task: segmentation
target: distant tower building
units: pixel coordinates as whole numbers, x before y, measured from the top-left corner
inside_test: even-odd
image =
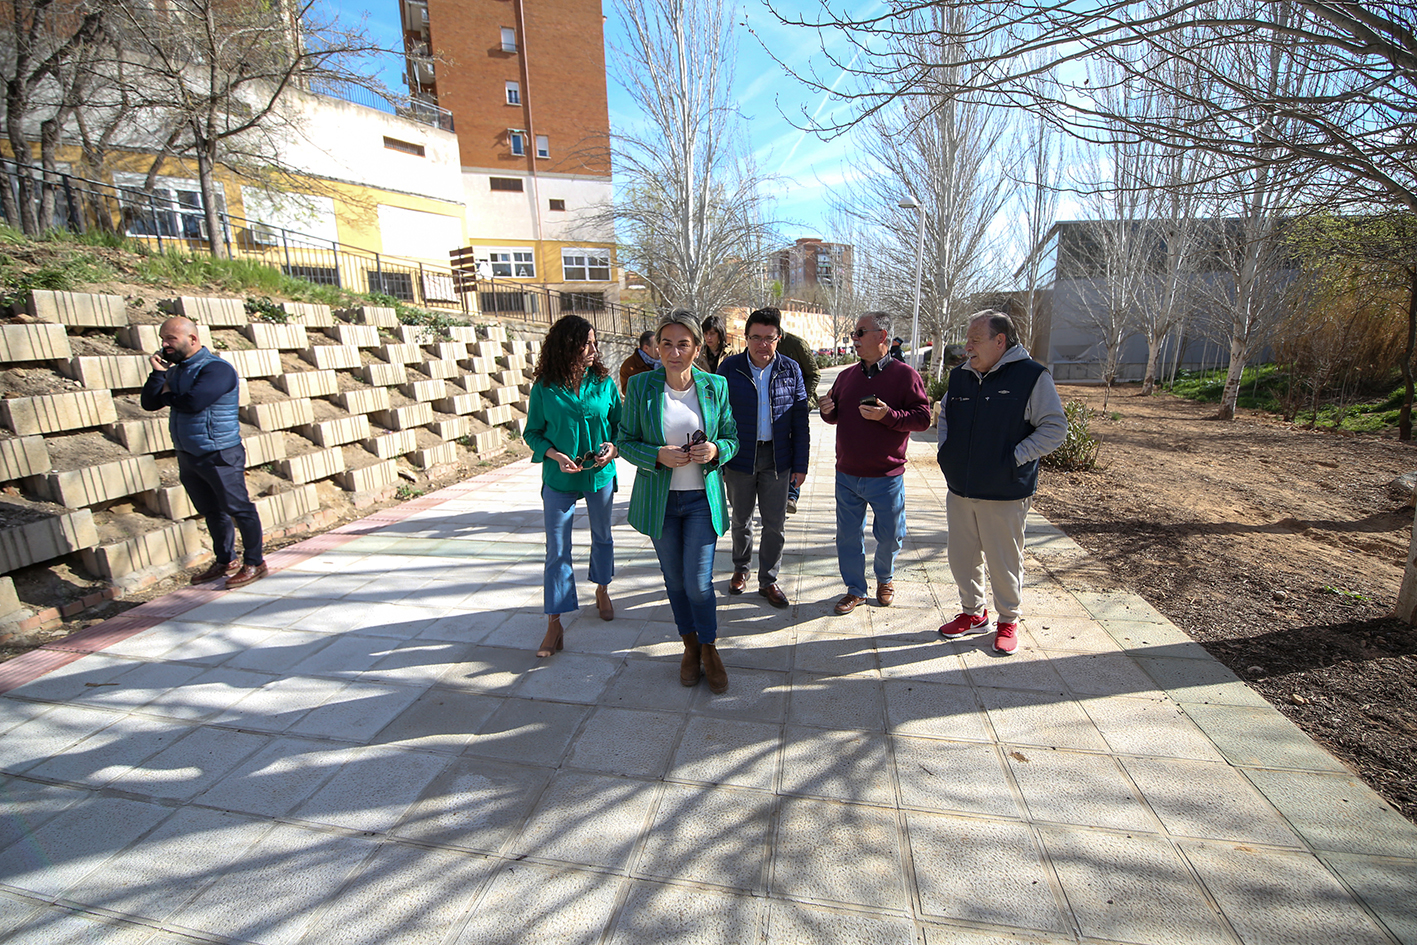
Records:
[[[849,286],[852,275],[852,245],[827,242],[819,238],[810,237],[797,239],[793,246],[777,251],[774,255],[776,266],[775,276],[782,288],[784,298],[795,299],[821,304],[822,289]]]
[[[612,195],[602,0],[401,0],[409,85],[414,98],[450,110],[458,139],[467,207],[467,232],[482,271],[492,276],[538,283],[584,295],[587,303],[618,300],[612,226],[592,224],[587,218],[593,208],[608,206]]]

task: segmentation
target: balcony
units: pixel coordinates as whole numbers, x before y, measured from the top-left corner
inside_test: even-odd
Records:
[[[415,121],[450,132],[455,131],[452,113],[433,102],[409,96],[399,95],[386,99],[361,86],[324,84],[312,84],[310,89],[312,93],[336,99]]]

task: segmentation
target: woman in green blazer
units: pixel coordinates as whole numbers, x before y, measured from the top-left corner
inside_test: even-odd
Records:
[[[630,501],[629,524],[653,540],[675,620],[685,647],[681,668],[681,684],[692,687],[699,679],[701,664],[711,691],[722,694],[728,687],[727,674],[716,648],[716,600],[712,577],[716,540],[728,529],[729,517],[720,464],[733,456],[738,447],[736,424],[728,404],[726,378],[693,368],[704,340],[700,322],[689,312],[677,309],[662,320],[656,333],[662,367],[630,378],[617,446],[622,457],[638,467]]]
[[[615,570],[610,512],[616,487],[615,441],[623,408],[620,393],[606,366],[600,361],[593,326],[581,316],[567,315],[555,322],[549,330],[535,368],[536,379],[531,390],[524,439],[532,451],[532,462],[542,465],[546,547],[544,582],[544,611],[549,619],[546,634],[537,656],[545,658],[562,649],[564,632],[559,615],[578,610],[571,549],[572,523],[576,502],[585,499],[591,527],[590,580],[596,584],[596,604],[601,618],[610,621],[615,614],[607,590]]]

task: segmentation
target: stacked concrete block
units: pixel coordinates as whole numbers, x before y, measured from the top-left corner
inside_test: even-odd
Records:
[[[71,356],[71,348],[65,326],[58,324],[18,324],[14,325],[0,325],[0,363],[7,363],[46,360],[68,360]]]
[[[422,346],[437,343],[439,334],[429,326],[411,325],[399,325],[393,328],[393,334],[403,343]]]
[[[488,453],[503,445],[502,432],[494,429],[472,434],[473,448],[477,453]]]
[[[7,623],[12,622],[12,616],[22,618],[26,616],[31,612],[23,609],[11,578],[3,576],[0,580],[0,623]]]
[[[37,494],[58,504],[75,509],[89,507],[156,488],[160,483],[155,460],[148,454],[112,462],[99,464],[76,470],[44,473],[26,480],[28,487]]]
[[[433,422],[433,410],[430,403],[421,402],[401,407],[373,412],[371,418],[374,423],[391,430],[410,430]]]
[[[88,388],[118,390],[130,390],[142,388],[152,371],[148,355],[111,355],[107,356],[83,356],[73,358],[66,362],[59,362],[59,373],[78,381]]]
[[[118,580],[140,571],[168,566],[185,566],[203,553],[197,522],[193,520],[175,521],[171,526],[150,531],[129,539],[82,551],[82,558],[88,570],[111,580]]]
[[[290,323],[302,325],[308,329],[315,328],[322,329],[332,327],[335,323],[332,309],[327,305],[307,303],[285,302],[281,306],[288,316]]]
[[[26,436],[0,440],[0,482],[5,482],[45,473],[51,469],[52,465],[48,450],[43,438],[39,436]]]
[[[458,341],[452,342],[440,342],[432,344],[425,344],[422,349],[436,360],[459,361],[466,359],[470,356],[467,343]]]
[[[479,330],[482,337],[491,342],[495,342],[500,344],[506,342],[508,338],[505,327],[500,325],[489,325]]]
[[[416,401],[434,401],[448,396],[448,384],[445,380],[432,379],[426,380],[414,381],[400,385],[399,390],[404,396]]]
[[[416,467],[422,469],[427,469],[435,465],[451,463],[457,460],[458,453],[456,444],[445,442],[434,446],[415,450],[408,454],[409,461]]]
[[[342,450],[338,446],[283,459],[277,462],[277,468],[283,477],[298,485],[302,485],[331,477],[345,470],[346,466]]]
[[[285,435],[279,432],[269,432],[243,437],[242,442],[246,455],[246,467],[252,468],[285,459],[287,455]]]
[[[350,345],[314,345],[300,352],[300,358],[321,370],[354,370],[359,368],[362,362],[358,347]]]
[[[346,310],[340,313],[350,321],[358,325],[372,326],[378,328],[393,328],[399,325],[396,310],[390,307],[376,306],[362,306]]]
[[[129,324],[125,302],[121,296],[41,290],[32,290],[26,306],[27,314],[34,318],[71,327],[117,328]]]
[[[312,400],[305,398],[296,398],[272,403],[252,405],[241,408],[240,413],[241,419],[263,431],[283,430],[314,423]]]
[[[270,531],[295,522],[319,511],[319,502],[316,487],[311,483],[298,489],[259,498],[254,501],[264,531]]]
[[[510,370],[521,372],[525,371],[531,364],[526,355],[522,354],[507,354],[500,359],[503,367]]]
[[[454,378],[462,374],[462,369],[456,361],[440,360],[424,361],[419,367],[419,371],[431,378],[443,380]]]
[[[421,362],[424,356],[420,346],[412,344],[385,344],[374,349],[376,355],[386,362],[407,365]]]
[[[509,370],[503,370],[494,372],[490,375],[494,387],[516,387],[524,380],[524,376],[521,371]]]
[[[405,429],[392,432],[364,440],[362,444],[366,450],[380,459],[389,459],[409,453],[416,448],[416,438],[412,429]]]
[[[345,490],[351,492],[371,492],[393,484],[398,478],[397,463],[392,458],[356,468],[350,468],[337,475],[335,481]]]
[[[377,411],[386,410],[390,407],[391,395],[386,387],[367,387],[337,393],[331,398],[334,403],[350,414],[367,414]]]
[[[503,345],[498,341],[480,341],[469,345],[469,350],[472,358],[490,359],[494,360],[504,354]]]
[[[468,434],[471,428],[471,421],[463,415],[443,420],[437,420],[425,427],[441,439],[448,441],[452,441]]]
[[[291,372],[275,376],[272,381],[274,386],[292,397],[303,398],[322,397],[336,395],[338,391],[338,376],[334,370],[310,370],[312,371]]]
[[[403,364],[381,363],[364,364],[362,368],[362,376],[365,382],[373,386],[389,386],[407,383],[407,371]]]
[[[249,321],[243,300],[231,298],[213,298],[182,296],[176,300],[174,308],[177,314],[188,318],[198,324],[213,327],[241,327]]]
[[[457,378],[450,379],[449,383],[457,386],[469,393],[480,393],[491,389],[493,385],[490,375],[483,373],[466,373]]]
[[[248,350],[222,350],[213,352],[219,357],[232,365],[239,377],[244,379],[273,377],[282,374],[284,369],[281,365],[278,352],[271,349],[250,349]]]
[[[86,390],[81,391],[24,398],[9,398],[0,400],[0,422],[13,432],[22,435],[46,434],[91,428],[115,422],[117,418],[111,392],[107,390]]]
[[[171,438],[168,419],[165,415],[149,419],[139,420],[126,420],[104,425],[102,429],[105,435],[135,454],[147,454],[172,451],[175,447]]]
[[[153,324],[127,325],[116,332],[115,337],[119,345],[134,350],[152,354],[161,346],[160,325]],[[211,329],[206,325],[196,326],[199,343],[210,350],[214,350]]]
[[[460,366],[467,372],[480,375],[488,375],[500,369],[494,357],[475,356],[470,358],[459,361]]]
[[[470,343],[474,343],[481,340],[476,328],[474,326],[456,325],[448,328],[449,336],[452,340]]]
[[[246,378],[238,377],[238,406],[247,406],[251,402],[249,385]]]
[[[513,408],[509,405],[492,406],[488,405],[482,409],[475,411],[473,415],[476,419],[489,426],[495,426],[510,422],[514,419]]]
[[[150,512],[172,520],[181,520],[195,517],[197,513],[184,487],[178,485],[174,486],[162,487],[141,494],[140,501]]]
[[[296,429],[298,433],[320,446],[327,447],[338,446],[371,438],[371,433],[368,416],[361,414],[300,426]]]
[[[523,396],[517,387],[504,386],[491,389],[483,395],[493,406],[512,405],[519,404]]]
[[[299,324],[276,324],[261,322],[254,322],[243,325],[241,332],[255,344],[258,349],[301,350],[309,346],[306,327]]]
[[[361,348],[376,348],[383,344],[379,337],[378,328],[366,325],[337,324],[331,328],[324,330],[327,336],[337,341],[340,345]]]
[[[482,395],[475,393],[464,393],[433,401],[433,407],[440,412],[461,416],[471,414],[483,407]]]
[[[99,539],[92,512],[86,508],[23,525],[0,529],[0,573],[8,573],[31,564],[47,561],[80,550],[97,546]]]

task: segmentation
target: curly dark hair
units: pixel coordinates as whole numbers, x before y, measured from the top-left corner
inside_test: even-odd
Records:
[[[555,322],[548,331],[534,369],[534,379],[550,386],[559,386],[572,390],[578,389],[585,377],[585,373],[598,378],[608,378],[609,371],[600,358],[598,349],[594,361],[584,373],[580,364],[583,350],[594,328],[589,321],[577,315],[566,315]]]

